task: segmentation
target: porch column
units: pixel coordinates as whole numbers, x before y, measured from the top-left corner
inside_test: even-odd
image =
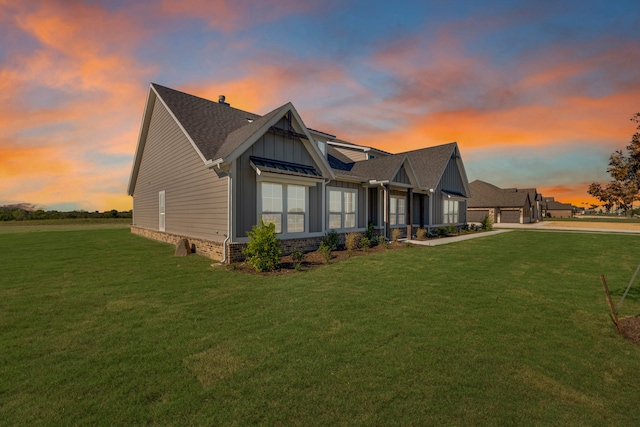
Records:
[[[425,195],[423,194],[419,194],[420,215],[419,222],[420,220],[420,228],[424,228],[424,216],[425,202],[424,204]]]
[[[408,190],[408,196],[409,202],[408,201],[407,223],[407,238],[410,239],[412,238],[413,216],[413,191],[410,187]]]
[[[390,240],[391,236],[390,215],[390,185],[386,184],[384,187],[385,196],[385,210],[384,214],[385,220],[385,237]]]

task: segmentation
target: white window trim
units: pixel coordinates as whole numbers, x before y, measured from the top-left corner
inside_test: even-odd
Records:
[[[443,224],[456,224],[460,223],[460,208],[461,200],[457,198],[450,197],[445,197],[443,200]],[[455,203],[456,205],[455,213],[447,213],[446,209],[449,203]],[[455,221],[448,221],[446,216],[454,216]]]
[[[325,218],[326,230],[328,231],[332,230],[338,232],[350,232],[359,230],[362,228],[358,228],[358,190],[351,188],[334,187],[326,186],[326,213]],[[341,193],[341,204],[342,202],[341,211],[341,228],[331,228],[329,225],[329,219],[331,214],[330,197],[330,191],[336,191]],[[345,217],[344,196],[346,192],[354,194],[354,204],[355,226],[350,228],[344,228]],[[337,215],[337,212],[333,213]]]
[[[307,237],[310,235],[309,230],[309,188],[312,184],[307,181],[289,180],[286,182],[280,182],[274,181],[266,177],[257,180],[257,203],[258,223],[263,212],[262,205],[262,183],[278,184],[283,186],[282,197],[283,210],[281,213],[281,232],[277,234],[280,239]],[[287,227],[288,203],[288,186],[303,186],[305,191],[304,231],[291,233],[287,231],[285,231]]]
[[[391,228],[402,228],[406,227],[408,223],[407,219],[409,218],[407,213],[408,209],[407,196],[390,195],[390,203],[395,204],[396,208],[396,212],[391,214],[391,209],[389,209],[389,216],[390,214],[389,223]],[[398,207],[398,200],[404,200],[404,213],[401,215],[404,215],[404,223],[398,223],[398,219],[399,215],[397,207]],[[391,224],[391,216],[395,216],[396,222],[395,224]]]
[[[159,231],[165,232],[166,228],[166,194],[165,190],[159,191],[159,197],[158,201],[159,201],[158,211],[159,217],[158,216],[159,224]]]

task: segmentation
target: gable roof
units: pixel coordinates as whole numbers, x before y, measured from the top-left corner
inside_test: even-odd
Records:
[[[338,176],[353,178],[360,178],[363,182],[374,181],[384,181],[393,179],[402,165],[407,164],[407,172],[415,186],[424,190],[435,189],[442,178],[452,156],[456,158],[465,189],[464,196],[468,197],[471,192],[468,183],[464,166],[460,159],[457,143],[453,142],[447,144],[419,149],[411,151],[355,162],[329,144],[327,151],[329,163]]]
[[[496,207],[500,208],[515,207],[519,208],[531,204],[528,191],[514,191],[510,189],[505,190],[486,182],[480,180],[476,180],[469,184],[472,192],[472,196],[468,202],[468,207],[473,208],[485,208]]]
[[[333,178],[335,176],[326,159],[319,150],[294,107],[290,102],[262,116],[234,108],[225,103],[215,102],[166,87],[152,82],[149,89],[128,190],[129,195],[133,194],[153,109],[156,102],[161,102],[184,133],[206,166],[211,167],[217,164],[230,162],[240,155],[249,146],[265,133],[287,113],[291,113],[295,120],[298,132],[306,141],[302,141],[325,176]]]
[[[158,96],[187,134],[193,141],[205,160],[212,160],[218,157],[218,153],[225,144],[230,134],[243,127],[253,125],[261,116],[234,108],[228,105],[215,102],[162,86],[152,82],[150,87]]]

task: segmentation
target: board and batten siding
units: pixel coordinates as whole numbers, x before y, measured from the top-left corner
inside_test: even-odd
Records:
[[[444,199],[442,195],[442,191],[463,194],[465,193],[464,184],[457,163],[456,159],[453,157],[450,159],[438,185],[435,190],[435,193],[430,197],[433,197],[432,206],[433,210],[432,225],[447,225],[443,223],[444,218],[443,203]],[[466,223],[466,201],[460,201],[459,210],[459,223]]]
[[[312,166],[319,171],[318,167],[302,142],[298,139],[290,138],[271,132],[267,132],[240,156],[236,163],[236,184],[234,189],[236,197],[234,218],[236,238],[245,237],[258,220],[256,171],[250,166],[250,156],[254,156]],[[317,185],[309,188],[309,232],[322,231],[322,218],[316,213],[321,210],[322,202],[322,189]],[[295,176],[291,176],[291,183],[295,185]]]
[[[214,171],[208,169],[192,145],[159,99],[155,102],[133,196],[134,221],[136,226],[153,230],[159,230],[159,192],[165,190],[165,232],[190,237],[196,237],[215,241],[224,240],[227,229],[227,177],[219,178]]]
[[[411,184],[411,182],[405,169],[403,165],[398,171],[396,175],[392,180],[392,182],[400,183],[405,184]]]

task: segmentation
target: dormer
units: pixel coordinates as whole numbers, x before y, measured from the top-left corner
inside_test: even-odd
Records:
[[[316,130],[315,129],[307,128],[309,131],[320,151],[327,159],[327,147],[328,141],[335,139],[335,135],[333,135]]]

